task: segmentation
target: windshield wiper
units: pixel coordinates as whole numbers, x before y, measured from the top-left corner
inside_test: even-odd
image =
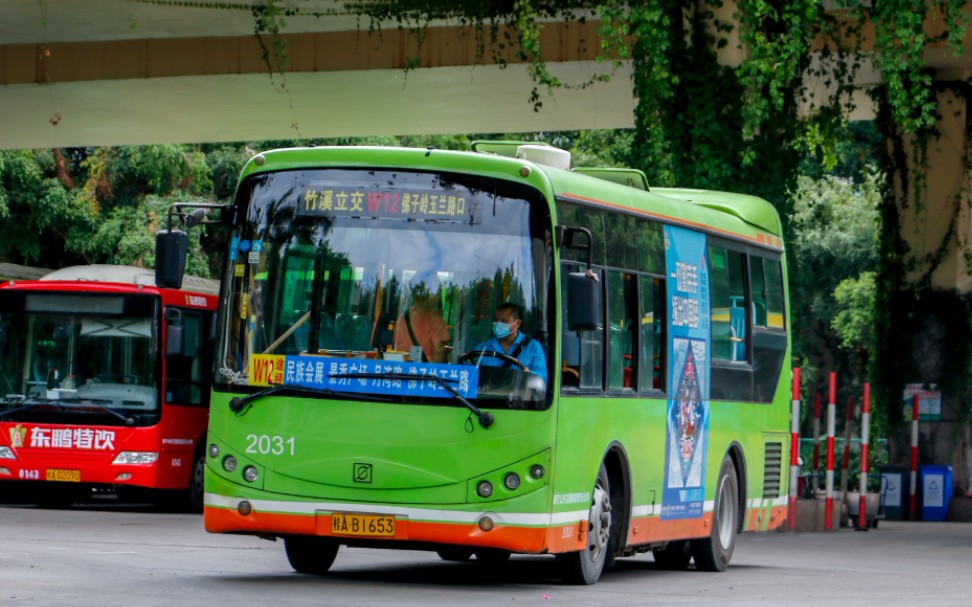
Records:
[[[95,406],[116,417],[125,422],[126,425],[133,425],[135,420],[131,417],[125,416],[109,406],[113,404],[113,401],[107,399],[89,398],[81,398],[75,397],[58,399],[35,396],[27,396],[19,395],[7,395],[6,398],[10,400],[16,399],[20,406],[0,412],[0,419],[10,414],[30,409],[37,406],[62,406],[66,403],[70,405]]]
[[[113,401],[109,399],[70,397],[59,399],[61,403],[79,404],[84,406],[91,405],[95,406],[116,417],[122,420],[126,425],[130,426],[134,424],[135,418],[130,416],[126,416],[111,407]]]
[[[311,388],[302,386],[278,384],[269,387],[246,396],[232,398],[229,402],[229,408],[235,413],[239,413],[245,410],[247,405],[254,401],[267,396],[280,393],[291,393],[304,394],[361,398],[372,401],[379,402],[391,402],[391,400],[371,395],[336,391],[326,388]]]
[[[365,373],[352,373],[332,374],[331,378],[352,378],[393,379],[406,381],[419,380],[434,381],[474,414],[483,428],[488,428],[494,423],[494,417],[491,413],[483,411],[463,396],[444,379],[435,374],[421,375],[402,373]]]

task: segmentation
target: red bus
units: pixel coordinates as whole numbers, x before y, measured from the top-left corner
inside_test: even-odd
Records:
[[[125,266],[91,265],[59,269],[37,280],[12,281],[0,284],[0,480],[4,494],[45,507],[61,507],[89,498],[93,492],[141,495],[147,489],[155,501],[180,501],[188,507],[202,510],[204,454],[211,377],[212,341],[218,297],[218,281],[187,276],[181,289],[156,288],[153,270]]]

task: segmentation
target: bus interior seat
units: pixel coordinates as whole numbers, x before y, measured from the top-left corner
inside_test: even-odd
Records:
[[[580,378],[579,368],[580,366],[579,345],[579,340],[576,333],[565,333],[562,345],[562,385],[569,387],[578,387]]]
[[[746,360],[746,322],[744,309],[733,305],[730,309],[730,321],[732,337],[732,360],[737,361],[742,361]]]
[[[482,316],[468,315],[462,331],[463,340],[462,345],[464,351],[473,350],[477,345],[487,340],[491,335],[491,319],[487,316]]]

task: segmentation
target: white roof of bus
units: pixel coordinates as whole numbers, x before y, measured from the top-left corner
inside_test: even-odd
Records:
[[[54,271],[42,277],[42,281],[84,281],[126,283],[149,286],[155,286],[155,279],[154,270],[130,266],[102,264],[73,266]],[[183,279],[182,290],[192,291],[215,295],[219,294],[219,282],[213,279],[187,275]]]

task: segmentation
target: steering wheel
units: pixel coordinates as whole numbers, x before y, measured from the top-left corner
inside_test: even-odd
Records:
[[[457,362],[461,363],[475,357],[480,357],[485,356],[494,358],[517,365],[521,370],[525,370],[528,368],[522,362],[515,358],[506,354],[493,350],[481,349],[483,350],[472,350],[464,353],[458,357]]]

